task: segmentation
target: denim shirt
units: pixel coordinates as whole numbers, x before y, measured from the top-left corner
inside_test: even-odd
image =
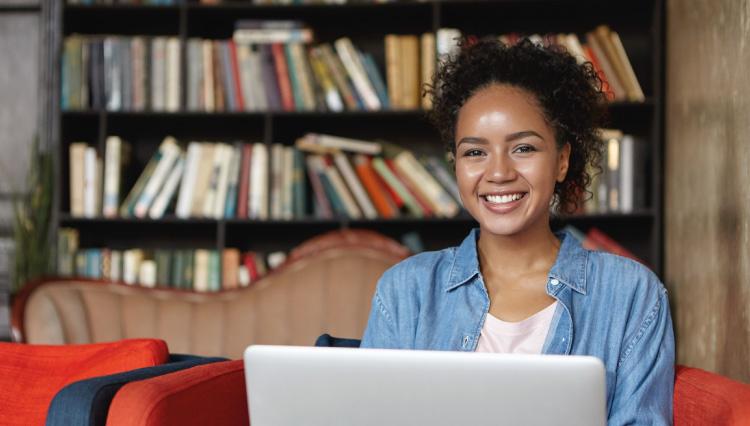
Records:
[[[608,253],[585,250],[569,232],[557,233],[561,243],[556,261],[549,273],[545,292],[559,302],[542,350],[543,354],[591,355],[602,359],[606,372],[606,396],[609,425],[667,425],[672,423],[672,402],[674,378],[674,338],[666,290],[657,277],[640,263]],[[416,255],[405,260],[386,271],[377,286],[361,347],[474,352],[490,305],[489,297],[480,271],[476,245],[480,230],[474,229],[460,246]]]

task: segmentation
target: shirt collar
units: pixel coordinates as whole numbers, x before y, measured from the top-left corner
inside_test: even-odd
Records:
[[[549,278],[555,279],[574,290],[582,294],[586,294],[586,265],[588,253],[574,236],[567,231],[563,230],[554,234],[562,241],[556,260],[549,273]],[[479,236],[479,229],[475,227],[456,249],[448,280],[444,291],[450,291],[466,283],[480,272],[477,248],[477,240]]]

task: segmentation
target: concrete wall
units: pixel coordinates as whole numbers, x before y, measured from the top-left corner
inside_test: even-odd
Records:
[[[666,281],[671,294],[677,338],[678,362],[723,374],[750,383],[750,101],[750,0],[668,0],[667,5],[667,64],[665,221],[666,253]]]

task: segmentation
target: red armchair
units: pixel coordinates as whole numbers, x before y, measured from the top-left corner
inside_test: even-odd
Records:
[[[731,380],[722,376],[699,369],[677,365],[674,395],[674,425],[699,425],[703,426],[722,425],[750,425],[750,385]]]
[[[116,395],[109,412],[107,426],[172,424],[191,425],[211,424],[248,425],[244,371],[242,361],[236,360],[197,367],[152,379],[128,384]],[[674,426],[699,425],[750,425],[750,386],[700,369],[678,366],[676,372],[674,399]]]
[[[12,343],[0,343],[0,415],[0,425],[31,425],[44,424],[49,405],[56,393],[68,384],[89,378],[163,364],[167,360],[168,352],[165,341],[153,339],[132,339],[109,343],[58,346],[52,345],[32,345]]]

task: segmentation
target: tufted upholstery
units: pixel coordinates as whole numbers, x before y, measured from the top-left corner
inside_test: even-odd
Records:
[[[152,337],[166,340],[172,352],[240,358],[245,347],[253,343],[268,344],[310,345],[321,333],[328,332],[335,335],[361,336],[365,327],[371,299],[377,280],[386,269],[408,255],[408,251],[397,243],[373,232],[347,230],[330,233],[305,243],[291,253],[287,263],[249,288],[212,293],[199,293],[166,289],[152,289],[100,281],[65,279],[46,280],[31,286],[16,302],[13,313],[15,338],[30,343],[62,344],[99,342],[138,337]]]

